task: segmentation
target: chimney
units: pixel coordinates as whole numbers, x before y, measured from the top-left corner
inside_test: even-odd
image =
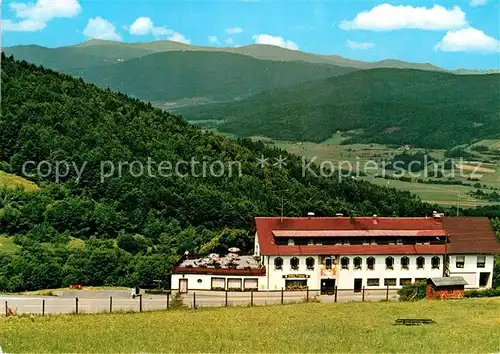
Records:
[[[315,216],[315,213],[313,212],[308,212],[307,216],[308,215],[310,217]]]
[[[342,213],[336,213],[335,216],[338,217],[342,217],[345,215]]]
[[[379,221],[378,216],[377,214],[373,214],[373,224],[378,224]]]

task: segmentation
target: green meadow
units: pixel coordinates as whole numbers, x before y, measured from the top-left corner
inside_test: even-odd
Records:
[[[162,312],[30,317],[5,317],[0,319],[0,334],[2,350],[9,353],[22,352],[252,352],[347,352],[464,353],[491,353],[500,351],[500,298],[485,299],[467,299],[459,301],[424,301],[409,303],[316,303],[263,307],[243,307],[188,310],[171,310]],[[435,320],[435,324],[416,326],[394,325],[397,318],[429,318]]]

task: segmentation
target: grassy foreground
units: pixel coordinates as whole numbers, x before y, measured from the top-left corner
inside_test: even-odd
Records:
[[[10,317],[0,319],[0,344],[5,352],[226,352],[409,352],[488,353],[500,351],[500,298],[492,299],[468,299],[456,302],[423,301],[416,303],[353,303],[335,304],[315,303],[267,307],[184,310],[136,314],[69,315],[46,317]],[[394,319],[407,317],[432,318],[437,324],[422,326],[395,326]]]

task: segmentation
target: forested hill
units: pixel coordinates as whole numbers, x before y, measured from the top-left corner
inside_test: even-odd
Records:
[[[205,133],[176,116],[164,112],[138,100],[85,83],[81,80],[8,58],[2,58],[0,167],[4,170],[21,176],[24,163],[31,160],[26,172],[33,173],[35,164],[44,161],[41,171],[44,177],[31,177],[42,188],[35,192],[0,189],[0,234],[12,236],[20,248],[13,254],[0,253],[0,290],[14,291],[65,286],[72,282],[90,285],[133,285],[165,278],[171,266],[185,250],[195,253],[219,251],[231,245],[250,250],[253,217],[257,215],[279,215],[281,196],[285,197],[284,211],[288,215],[304,215],[311,210],[322,216],[342,212],[347,215],[429,215],[435,207],[423,203],[408,193],[380,187],[348,178],[339,182],[337,178],[315,177],[309,174],[303,177],[300,160],[282,151],[269,149],[262,144],[244,140],[234,141],[212,133]],[[181,168],[182,176],[174,177],[145,174],[139,177],[137,168],[131,172],[125,166],[119,178],[117,168],[111,177],[109,167],[111,163],[138,161],[147,166],[148,158],[155,162],[204,161],[241,162],[242,175],[214,177],[191,176],[186,167]],[[56,184],[54,174],[47,174],[48,163],[54,164],[60,160],[71,164],[70,172]],[[272,162],[280,155],[287,158],[287,165],[281,169],[270,165],[264,168],[256,166],[257,158],[263,157]],[[107,177],[102,180],[100,170],[102,161],[107,167],[104,171]],[[85,167],[79,178],[73,166]]]
[[[225,122],[217,126],[219,130],[239,136],[260,135],[282,140],[322,142],[332,136],[335,132],[359,129],[364,132],[352,138],[351,142],[373,142],[416,146],[430,148],[448,148],[486,138],[498,138],[500,134],[500,111],[499,106],[500,74],[463,76],[437,72],[394,69],[375,69],[354,72],[342,76],[319,80],[281,89],[268,90],[241,101],[188,108],[180,111],[189,120],[221,119]]]
[[[173,51],[152,54],[118,63],[69,72],[101,87],[114,89],[144,100],[157,101],[171,101],[185,98],[215,100],[229,100],[250,95],[261,91],[265,89],[283,87],[318,79],[345,74],[357,69],[324,64],[316,64],[304,62],[261,60],[245,55],[220,52],[188,51]]]

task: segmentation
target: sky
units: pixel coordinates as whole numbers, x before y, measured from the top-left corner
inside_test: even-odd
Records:
[[[259,43],[276,45],[291,49],[323,54],[332,54],[364,61],[376,61],[386,59],[398,59],[413,62],[427,62],[449,69],[500,69],[500,0],[443,0],[437,1],[379,0],[301,0],[244,0],[222,1],[200,0],[194,1],[172,0],[48,0],[21,1],[3,0],[2,5],[2,46],[32,44],[53,47],[76,44],[92,38],[131,42],[162,40],[167,39],[199,46],[238,46]]]

